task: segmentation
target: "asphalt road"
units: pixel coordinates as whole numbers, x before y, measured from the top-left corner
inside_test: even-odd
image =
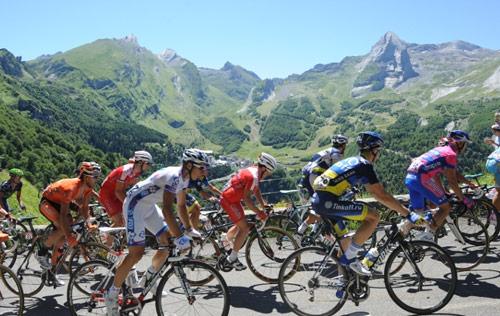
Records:
[[[455,295],[451,301],[438,315],[500,315],[500,240],[491,244],[491,252],[485,262],[472,271],[458,273],[459,281]],[[250,271],[222,273],[229,287],[231,295],[231,304],[230,315],[238,316],[262,314],[271,315],[276,315],[280,314],[293,315],[283,302],[276,286],[265,283],[256,278]],[[385,289],[383,279],[375,279],[370,282],[371,290],[370,297],[358,306],[348,301],[337,315],[411,315],[399,308],[390,298]],[[57,288],[45,288],[34,298],[26,298],[25,305],[25,315],[49,315],[53,316],[70,315],[65,305],[66,299],[66,286]],[[12,315],[17,308],[14,306],[10,308],[0,305],[0,315]],[[155,315],[153,302],[143,310],[143,315]],[[144,259],[138,270],[144,269],[149,263],[149,259]]]

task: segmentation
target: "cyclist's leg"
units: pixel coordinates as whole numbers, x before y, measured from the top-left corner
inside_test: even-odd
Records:
[[[188,209],[189,217],[191,224],[193,228],[198,229],[201,227],[200,220],[199,220],[201,212],[201,207],[199,203],[195,200],[192,204]]]
[[[149,210],[146,215],[144,219],[145,227],[159,239],[160,243],[164,245],[168,244],[168,227],[164,219],[161,209],[157,205],[153,205]],[[163,249],[156,252],[152,259],[152,264],[147,271],[153,273],[159,270],[166,260],[168,256],[168,249]]]
[[[320,218],[320,217],[314,214],[310,213],[309,214],[306,219],[302,222],[297,231],[299,235],[301,235],[305,232],[309,225],[311,225],[317,222]],[[307,189],[309,196],[313,197],[314,191],[312,185],[314,181],[318,176],[318,174],[312,173],[307,176],[304,176],[303,181],[303,186]]]
[[[235,224],[244,218],[244,212],[240,202],[234,203],[229,202],[225,198],[221,198],[220,203],[221,206],[228,215],[230,219],[235,225],[230,228],[227,233],[227,240],[233,242],[238,234],[239,236],[240,227]],[[243,237],[241,244],[238,249],[239,250],[243,244],[245,239]]]
[[[449,204],[443,188],[441,184],[437,183],[434,179],[435,178],[432,178],[422,181],[422,188],[420,192],[425,199],[431,202],[436,205],[438,205],[439,209],[437,213],[433,215],[433,218],[430,227],[431,230],[434,231],[443,225],[445,220],[449,213],[451,209],[451,205]]]

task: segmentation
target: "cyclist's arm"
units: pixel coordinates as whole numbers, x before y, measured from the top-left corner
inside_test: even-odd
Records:
[[[123,203],[124,200],[126,196],[126,191],[125,182],[121,181],[118,180],[116,183],[115,192],[115,196]]]
[[[21,190],[17,191],[16,197],[19,205],[21,209],[24,209],[24,203],[22,202],[21,195]]]
[[[4,197],[4,193],[2,192],[0,192],[0,207],[4,209],[7,209],[6,205],[4,205],[3,201]]]
[[[8,215],[8,212],[3,209],[3,207],[0,207],[0,217],[2,217],[2,218]]]
[[[457,182],[460,183],[464,183],[471,187],[476,187],[476,185],[471,181],[465,178],[464,174],[463,176],[457,169],[456,173],[457,177]]]
[[[220,190],[215,186],[213,184],[209,183],[208,186],[210,191],[218,196],[220,196],[222,194]]]
[[[200,191],[199,193],[203,199],[207,200],[211,198],[209,197],[213,196],[209,193],[205,191]]]
[[[257,186],[255,189],[254,193],[256,197],[257,200],[262,207],[263,208],[265,208],[267,205],[266,201],[264,201],[264,200],[261,193],[260,188]]]
[[[163,194],[163,207],[162,212],[169,229],[169,230],[174,237],[177,237],[181,235],[181,233],[174,214],[173,211],[173,206],[175,198],[175,196],[172,192],[165,191]]]
[[[90,216],[89,207],[88,207],[91,197],[92,199],[93,194],[91,192],[85,196],[84,197],[81,205],[79,209],[80,216],[84,219],[87,220]]]
[[[184,189],[177,194],[177,203],[178,215],[187,231],[191,230],[191,225],[186,205],[186,199],[187,191],[188,190]]]
[[[254,203],[251,197],[252,195],[252,191],[245,189],[244,194],[244,201],[245,205],[253,211],[257,213],[258,213],[261,211]]]
[[[458,184],[457,176],[457,172],[456,169],[452,168],[445,168],[443,172],[448,181],[448,183],[450,187],[456,195],[459,200],[463,202],[464,196]]]
[[[63,232],[67,239],[71,234],[71,233],[68,221],[69,208],[69,204],[67,203],[63,203],[60,208],[59,217],[59,223],[61,228]]]
[[[405,207],[397,200],[390,194],[386,192],[382,184],[380,183],[373,184],[367,184],[366,187],[367,191],[372,194],[374,198],[385,206],[396,211],[401,215],[405,217],[409,215],[409,210]]]

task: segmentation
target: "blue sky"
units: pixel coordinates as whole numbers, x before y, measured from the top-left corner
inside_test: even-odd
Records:
[[[245,0],[156,1],[102,0],[98,1],[0,0],[0,46],[27,60],[33,59],[42,54],[52,54],[58,51],[64,51],[100,38],[120,38],[130,34],[136,35],[141,45],[157,53],[169,47],[201,67],[220,68],[227,61],[240,65],[255,72],[262,78],[285,77],[293,73],[301,73],[319,63],[339,62],[345,56],[362,55],[368,53],[372,45],[387,31],[393,31],[407,42],[422,43],[438,43],[460,39],[493,49],[500,49],[500,1],[462,1],[458,0],[448,1],[381,1]]]

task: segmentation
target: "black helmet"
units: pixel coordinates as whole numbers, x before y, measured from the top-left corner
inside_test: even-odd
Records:
[[[368,150],[376,148],[381,147],[383,146],[384,142],[381,136],[381,135],[376,132],[371,131],[367,131],[359,134],[357,138],[356,142],[360,150]]]

